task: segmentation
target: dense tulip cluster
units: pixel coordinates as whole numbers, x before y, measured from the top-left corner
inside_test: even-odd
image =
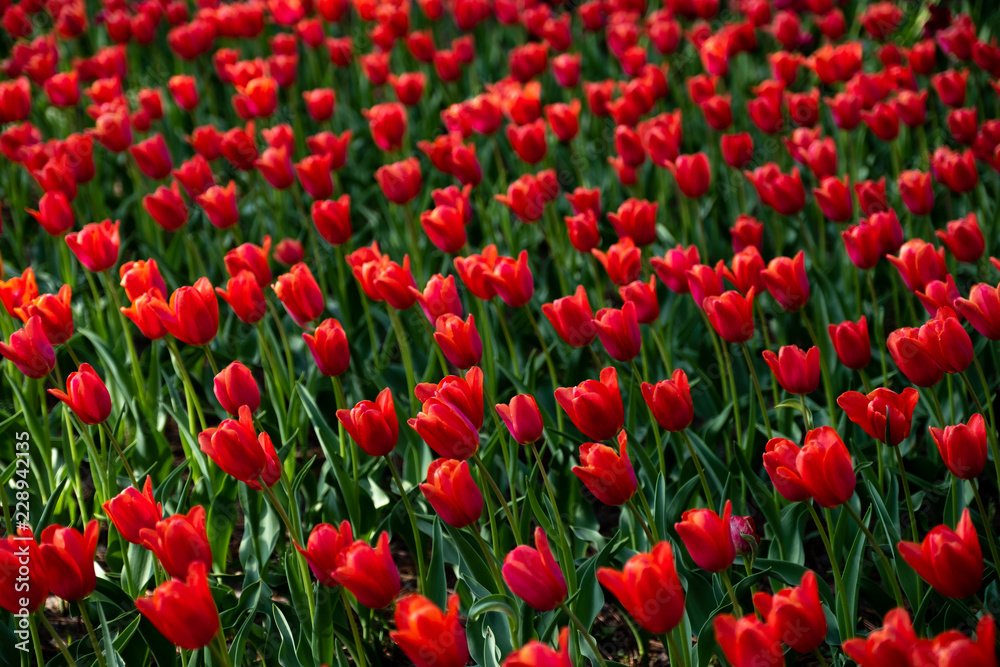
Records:
[[[0,150],[9,166],[0,173],[0,356],[3,537],[0,541],[0,620],[26,665],[382,665],[520,667],[662,663],[687,667],[820,665],[996,667],[1000,442],[995,404],[1000,342],[1000,48],[993,37],[1000,15],[989,3],[804,0],[585,0],[576,4],[530,0],[5,0],[0,3]]]

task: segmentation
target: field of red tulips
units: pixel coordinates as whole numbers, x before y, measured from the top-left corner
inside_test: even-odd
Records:
[[[0,667],[351,667],[498,667],[723,666],[997,667],[995,616],[1000,612],[1000,446],[995,398],[1000,386],[1000,6],[989,1],[713,0],[0,0],[0,502]]]

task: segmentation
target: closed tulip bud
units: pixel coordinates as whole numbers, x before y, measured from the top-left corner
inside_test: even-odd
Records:
[[[200,449],[227,474],[245,483],[254,490],[262,490],[260,479],[270,488],[280,479],[280,462],[269,435],[265,432],[256,435],[252,414],[248,406],[241,406],[238,411],[239,419],[228,419],[222,422],[219,427],[206,429],[199,434],[198,441]]]
[[[753,597],[754,606],[763,617],[766,625],[771,627],[780,640],[798,653],[807,654],[819,647],[825,640],[828,628],[826,618],[819,595],[815,572],[807,571],[804,575],[799,586],[783,589],[772,595],[765,592],[755,593]]]
[[[172,162],[166,142],[161,134],[157,133],[147,139],[131,146],[129,149],[139,168],[146,176],[154,180],[158,180],[168,177],[172,168]]]
[[[383,193],[389,201],[400,205],[408,203],[418,194],[422,186],[422,180],[418,158],[412,157],[401,161],[380,167],[376,172],[376,179]]]
[[[172,174],[183,187],[191,199],[195,199],[215,184],[211,168],[207,160],[202,155],[197,155],[180,165],[177,169],[173,170]]]
[[[334,318],[327,318],[311,333],[303,333],[302,337],[310,351],[321,373],[328,377],[334,377],[343,374],[348,369],[350,362],[350,351],[345,331],[339,321]]]
[[[420,485],[420,489],[442,521],[456,528],[463,528],[473,524],[480,518],[483,507],[483,499],[480,490],[471,477],[467,461],[460,461],[449,459],[435,459],[429,466],[427,472],[427,482]]]
[[[559,647],[558,651],[536,640],[530,641],[519,649],[508,654],[502,662],[502,667],[572,667],[569,651],[569,628],[563,627],[559,634]]]
[[[552,131],[561,142],[569,142],[576,136],[579,130],[579,117],[581,106],[580,99],[573,99],[570,104],[559,103],[548,105],[544,108],[546,118]]]
[[[622,430],[618,435],[618,453],[613,448],[597,443],[585,443],[580,447],[579,456],[581,465],[573,468],[573,472],[599,501],[607,505],[618,506],[627,502],[634,494],[637,488],[637,480],[627,453],[627,434]]]
[[[181,195],[178,184],[175,180],[169,187],[160,186],[153,193],[145,195],[142,200],[143,207],[160,227],[169,232],[175,232],[186,224],[188,220],[188,209]]]
[[[199,99],[196,80],[194,76],[180,75],[176,75],[169,78],[167,86],[169,91],[174,101],[178,107],[185,111],[193,111],[198,105]]]
[[[806,435],[804,445],[798,457],[797,467],[800,475],[814,500],[823,507],[835,507],[844,503],[853,495],[856,484],[856,480],[849,452],[837,432],[831,427],[826,426],[810,430]]]
[[[875,267],[884,254],[882,246],[880,229],[866,220],[862,220],[860,224],[851,226],[841,233],[847,253],[852,263],[858,268],[864,270],[870,269]]]
[[[409,291],[419,304],[430,322],[436,322],[439,317],[446,314],[451,314],[462,317],[464,311],[456,285],[455,278],[452,274],[446,278],[440,274],[436,274],[429,279],[422,293],[415,287],[410,287]]]
[[[138,598],[135,603],[138,610],[172,644],[186,650],[197,650],[208,646],[215,638],[219,631],[220,619],[208,582],[206,565],[200,562],[192,564],[191,568],[177,578],[159,585],[154,591],[152,597]]]
[[[239,217],[236,200],[235,182],[231,181],[225,187],[214,184],[194,199],[201,206],[212,225],[220,229],[226,229],[232,227],[238,223]]]
[[[52,236],[60,236],[70,230],[74,224],[74,214],[67,196],[60,190],[50,190],[42,195],[39,201],[39,210],[24,209],[35,218],[43,229]]]
[[[436,319],[434,338],[443,352],[448,361],[460,369],[467,369],[478,364],[482,357],[482,342],[475,324],[474,316],[470,315],[463,321],[461,317],[447,312]]]
[[[980,283],[972,286],[968,299],[962,298],[957,299],[954,304],[959,313],[966,318],[973,327],[982,335],[991,340],[1000,340],[1000,286],[994,287],[984,283]]]
[[[934,196],[930,172],[910,171],[903,171],[899,176],[898,183],[901,197],[904,203],[911,212],[916,215],[925,215],[930,213],[933,208]]]
[[[303,91],[302,96],[305,102],[307,112],[314,122],[322,122],[327,120],[333,116],[336,104],[336,95],[334,89],[318,89],[307,91]]]
[[[440,456],[451,459],[464,460],[471,458],[479,449],[479,430],[460,409],[447,401],[435,396],[422,402],[422,408],[415,418],[408,419],[408,425],[416,431],[428,446]]]
[[[22,614],[25,608],[29,614],[38,611],[44,605],[50,589],[49,582],[39,548],[30,529],[24,527],[18,529],[16,534],[6,536],[0,540],[0,607],[13,614]]]
[[[978,224],[976,213],[972,211],[964,218],[948,222],[946,230],[935,230],[937,236],[960,262],[975,264],[985,252],[985,242],[983,234]]]
[[[938,383],[943,377],[944,371],[939,365],[926,345],[920,340],[918,327],[905,327],[894,331],[889,335],[886,345],[895,363],[902,373],[914,384],[920,387],[930,387]]]
[[[682,294],[690,292],[688,271],[700,263],[700,257],[697,247],[693,244],[685,249],[681,244],[666,252],[663,258],[653,257],[650,261],[657,276],[673,293]]]
[[[656,217],[659,203],[631,198],[622,203],[617,212],[608,214],[608,219],[612,224],[619,238],[630,237],[638,246],[646,246],[656,241]]]
[[[596,214],[589,209],[572,216],[565,216],[565,221],[570,242],[575,249],[582,253],[590,253],[600,242],[600,235]]]
[[[275,147],[269,147],[255,160],[254,165],[260,174],[274,189],[284,190],[290,187],[295,181],[295,175],[291,158],[291,153],[288,147],[282,145]]]
[[[307,156],[293,166],[303,188],[315,199],[325,199],[333,195],[332,166],[332,157],[328,154],[323,154]]]
[[[250,271],[254,276],[258,285],[263,288],[271,283],[272,275],[268,262],[271,246],[271,236],[265,236],[261,246],[257,246],[251,243],[245,243],[227,252],[224,259],[226,269],[230,276],[234,277],[244,270]]]
[[[621,429],[624,421],[624,411],[615,367],[607,367],[600,372],[600,381],[589,379],[572,388],[561,387],[554,390],[556,401],[574,424],[584,435],[597,441],[611,440]]]
[[[238,361],[234,361],[214,377],[214,393],[220,404],[229,415],[238,415],[239,409],[244,406],[248,407],[252,414],[260,407],[260,394],[258,386],[250,370],[244,365]]]
[[[762,202],[782,215],[789,216],[799,213],[805,207],[805,193],[798,168],[793,168],[790,174],[783,173],[775,163],[769,163],[751,172],[744,172],[755,188]]]
[[[812,189],[817,203],[826,218],[835,222],[845,222],[853,216],[853,200],[849,185],[849,176],[845,175],[842,180],[832,176],[827,176],[822,179],[820,188]]]
[[[210,281],[203,277],[192,286],[186,286],[179,288],[172,293],[169,304],[160,299],[151,301],[150,306],[168,332],[176,338],[189,345],[200,346],[208,344],[217,335],[219,321],[218,302]]]
[[[647,157],[639,134],[635,129],[626,125],[619,125],[615,128],[614,137],[616,152],[626,166],[633,168],[641,166]]]
[[[414,390],[415,398],[424,403],[433,398],[438,398],[453,407],[466,417],[475,429],[481,429],[484,416],[483,391],[483,372],[477,367],[473,367],[466,372],[464,377],[450,375],[442,379],[438,384],[428,383],[419,383]],[[464,457],[449,457],[453,458],[466,458]]]
[[[84,267],[97,274],[114,266],[118,259],[120,240],[119,231],[120,221],[105,220],[99,223],[92,223],[85,225],[81,231],[68,234],[65,239],[67,245]]]
[[[943,280],[948,274],[943,248],[935,248],[929,243],[918,238],[907,241],[901,246],[898,256],[888,256],[889,261],[893,263],[907,287],[912,291],[922,291],[928,282],[932,280]]]
[[[335,200],[318,200],[313,202],[311,209],[312,220],[318,232],[322,238],[332,245],[337,246],[343,245],[351,238],[352,230],[350,211],[350,195],[345,194]]]
[[[359,447],[371,456],[385,456],[394,449],[398,438],[398,421],[395,411],[393,398],[390,389],[384,388],[374,402],[366,400],[360,402],[351,409],[341,409],[337,411],[337,417],[353,440],[357,443]]]
[[[356,541],[342,552],[337,561],[337,566],[333,573],[335,580],[353,594],[361,604],[372,609],[380,609],[389,605],[401,589],[398,570],[393,562],[387,533],[382,532],[374,549],[362,540]]]
[[[9,360],[27,377],[37,379],[45,377],[55,366],[55,353],[45,334],[41,318],[36,315],[28,319],[24,328],[13,333],[7,343],[0,343],[0,355]]]
[[[37,316],[41,321],[42,329],[49,343],[53,345],[61,344],[69,340],[74,332],[74,325],[71,306],[72,291],[70,285],[63,285],[59,290],[58,294],[41,294],[28,301],[22,302],[21,306],[13,309],[15,315],[25,323],[33,317]]]
[[[795,345],[781,347],[777,355],[768,349],[763,352],[763,357],[780,385],[789,393],[803,395],[815,391],[819,383],[820,369],[820,352],[818,347],[814,346],[807,351],[802,350]]]
[[[39,555],[48,580],[49,589],[52,594],[68,602],[78,601],[90,595],[96,587],[96,577],[94,559],[100,531],[97,519],[89,521],[82,534],[74,528],[49,525],[40,533],[39,548]]]
[[[641,273],[641,250],[636,245],[631,237],[625,236],[611,246],[606,253],[595,248],[591,251],[593,256],[598,260],[605,269],[614,285],[624,286],[638,279]]]
[[[256,281],[254,274],[248,270],[242,270],[237,274],[228,280],[226,289],[216,288],[217,294],[230,305],[234,312],[240,320],[247,324],[253,325],[260,321],[266,313],[266,303],[263,291]]]
[[[593,322],[593,313],[589,304],[585,288],[581,284],[576,290],[572,296],[562,297],[552,302],[542,305],[542,311],[560,337],[568,344],[574,347],[583,347],[589,345],[597,335],[597,329]]]
[[[66,392],[56,389],[48,389],[49,393],[69,406],[81,421],[89,425],[95,425],[104,422],[109,415],[112,407],[109,393],[104,383],[93,368],[88,364],[82,363],[77,371],[70,373],[66,382]]]
[[[157,314],[157,306],[152,305],[163,301],[163,294],[157,289],[152,289],[145,294],[139,295],[128,308],[123,307],[119,310],[137,326],[143,335],[150,340],[157,340],[167,335],[167,330]]]
[[[518,308],[526,304],[530,299],[534,290],[533,276],[528,265],[528,252],[522,249],[516,260],[508,257],[498,256],[491,272],[486,276],[499,297],[511,308]]]
[[[784,656],[780,643],[780,638],[775,628],[759,620],[755,615],[751,614],[738,619],[726,613],[715,618],[714,623],[715,638],[732,667],[777,667],[784,663]]]
[[[508,404],[497,404],[495,408],[514,440],[520,444],[525,445],[532,444],[542,437],[544,425],[543,420],[534,397],[528,394],[518,394],[513,397]]]
[[[960,153],[945,147],[941,147],[936,150],[931,158],[931,170],[936,180],[945,184],[949,189],[958,194],[969,192],[974,189],[978,181],[978,173],[974,154],[970,149]]]
[[[723,135],[720,139],[720,144],[723,158],[727,165],[735,169],[742,169],[752,161],[754,149],[753,140],[749,133],[743,133],[729,134]]]
[[[871,360],[871,347],[866,318],[862,316],[858,322],[846,321],[836,325],[828,325],[828,332],[834,348],[842,364],[854,370],[860,370],[868,366]]]
[[[961,297],[955,285],[953,277],[949,274],[944,281],[940,280],[931,281],[926,284],[924,290],[915,293],[918,298],[931,317],[936,316],[938,310],[942,307],[948,307],[957,310],[957,302]]]
[[[722,518],[710,509],[699,509],[687,510],[682,514],[681,521],[674,525],[693,561],[701,568],[709,572],[719,572],[731,566],[735,559],[735,549],[730,534],[731,501],[726,501]]]
[[[938,366],[946,373],[962,373],[972,364],[974,353],[971,339],[954,312],[950,307],[943,306],[938,309],[935,317],[920,327],[918,333],[918,342],[927,352]]]
[[[746,557],[754,555],[760,542],[760,537],[756,532],[756,527],[755,522],[752,517],[731,516],[729,525],[730,535],[736,554]]]
[[[654,385],[647,382],[642,383],[641,392],[644,399],[658,424],[667,431],[674,432],[682,431],[688,427],[693,420],[694,412],[687,375],[682,369],[676,369],[669,380],[660,381]]]
[[[944,428],[929,427],[930,433],[936,444],[946,466],[958,479],[971,480],[979,476],[984,469],[987,461],[987,433],[984,419],[981,414],[974,414],[966,424],[951,425]]]
[[[685,602],[684,591],[677,573],[671,543],[663,541],[655,545],[650,553],[638,553],[629,559],[621,572],[604,567],[598,569],[598,581],[614,595],[632,618],[646,631],[655,634],[669,633],[683,618]]]
[[[395,612],[396,630],[389,635],[416,667],[462,667],[469,661],[469,651],[465,632],[459,620],[459,596],[453,593],[448,598],[447,613],[443,613],[434,603],[421,595],[411,594],[401,599],[397,604]]]
[[[798,502],[809,499],[811,495],[810,491],[798,471],[798,459],[801,449],[798,445],[787,439],[778,437],[768,441],[763,458],[765,468],[776,490],[789,502]]]
[[[681,155],[673,162],[668,162],[667,166],[673,175],[682,193],[689,198],[699,198],[707,192],[711,183],[711,175],[710,166],[707,156],[700,152],[690,155]]]
[[[134,544],[142,544],[142,529],[155,530],[157,524],[162,518],[162,505],[154,500],[151,482],[151,478],[147,475],[143,488],[141,492],[134,487],[129,487],[103,504],[105,512],[123,538],[127,541]]]
[[[931,76],[931,83],[943,103],[947,106],[954,108],[962,107],[965,103],[966,97],[966,86],[969,74],[968,70],[957,71],[952,69]]]
[[[880,140],[886,142],[892,142],[899,134],[899,118],[893,105],[887,103],[877,102],[871,111],[862,110],[860,116],[872,133]]]
[[[786,311],[793,312],[805,305],[810,295],[810,287],[804,264],[804,251],[799,251],[794,258],[778,257],[771,260],[765,270],[761,272],[761,276],[770,294]]]
[[[289,314],[298,325],[304,327],[317,318],[322,314],[324,303],[323,297],[319,287],[308,266],[300,262],[291,267],[289,272],[278,277],[272,287]]]
[[[541,528],[537,527],[534,534],[535,548],[525,545],[520,545],[506,555],[502,571],[503,579],[514,594],[536,611],[548,611],[554,609],[565,601],[567,593],[566,582],[558,564],[551,551],[546,534]]]
[[[651,276],[648,282],[638,280],[619,288],[619,294],[625,302],[634,303],[638,321],[642,324],[650,324],[658,320],[660,312],[656,291],[656,276]]]
[[[927,641],[918,639],[914,631],[908,612],[902,608],[896,608],[887,613],[883,621],[883,627],[874,631],[866,638],[849,639],[843,643],[844,652],[862,667],[879,667],[883,665],[904,665],[913,664],[912,660],[927,652]]]
[[[436,206],[433,210],[421,212],[420,219],[421,225],[431,242],[442,252],[452,254],[460,251],[466,244],[465,222],[463,214],[457,209],[450,206]]]
[[[752,287],[745,296],[735,291],[728,291],[718,296],[709,296],[705,298],[702,307],[714,329],[722,338],[731,343],[738,344],[743,343],[751,339],[754,333],[753,312],[753,300],[755,291]]]
[[[538,164],[545,156],[547,152],[547,144],[544,120],[540,119],[521,125],[509,124],[506,129],[507,138],[512,148],[521,160],[531,165]]]
[[[324,586],[332,588],[340,585],[334,577],[340,554],[353,544],[354,540],[350,523],[344,519],[339,528],[325,523],[316,525],[310,533],[305,550],[296,543],[296,548],[305,558],[318,582]]]
[[[598,311],[593,322],[603,346],[609,355],[616,360],[626,362],[636,357],[639,353],[642,341],[634,302],[626,302],[621,309],[606,308]]]
[[[731,283],[742,293],[748,293],[752,287],[758,294],[765,287],[761,275],[765,267],[763,260],[758,249],[754,246],[748,246],[733,255],[732,268],[726,267],[722,259],[718,262],[714,273],[723,277]],[[718,292],[721,293],[721,283]]]
[[[969,510],[965,509],[955,531],[945,525],[938,526],[931,530],[921,544],[903,541],[898,544],[899,554],[914,570],[938,592],[946,597],[959,599],[975,595],[982,584],[984,568],[982,553],[978,535],[970,517]]]

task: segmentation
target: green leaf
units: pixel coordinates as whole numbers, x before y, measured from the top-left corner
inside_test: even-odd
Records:
[[[278,664],[282,667],[301,667],[295,652],[295,644],[291,629],[284,615],[276,604],[272,604],[272,613],[275,626],[279,633],[281,640],[280,647],[278,653]]]
[[[342,462],[339,453],[339,438],[329,425],[319,409],[313,397],[301,383],[297,387],[301,401],[308,415],[321,446],[328,460],[340,488],[352,525],[361,526],[361,515],[356,488],[348,472],[346,465],[339,465],[338,462]]]
[[[444,553],[444,543],[440,519],[435,519],[431,554],[425,591],[427,595],[439,608],[445,609],[447,601],[447,586],[445,576]]]

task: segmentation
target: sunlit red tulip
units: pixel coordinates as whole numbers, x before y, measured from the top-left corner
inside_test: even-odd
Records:
[[[761,276],[770,294],[785,310],[793,312],[805,305],[810,295],[810,287],[804,264],[804,252],[800,250],[794,258],[780,257],[771,260],[765,270],[761,272]]]
[[[437,459],[432,461],[427,470],[427,482],[420,485],[420,489],[442,521],[456,528],[463,528],[473,524],[480,518],[483,508],[483,498],[469,471],[468,462],[449,459]]]
[[[197,561],[182,575],[157,587],[150,598],[145,597],[137,599],[135,603],[139,612],[152,623],[169,642],[183,649],[198,650],[210,644],[218,633],[220,625],[219,615],[207,579],[207,565]]]
[[[936,230],[935,234],[959,261],[972,264],[976,263],[982,255],[985,249],[985,242],[983,234],[978,224],[976,213],[972,212],[965,217],[948,223],[946,230]]]
[[[162,507],[160,503],[156,502],[153,495],[151,478],[147,476],[141,491],[134,487],[129,487],[103,504],[105,512],[123,538],[132,544],[142,544],[141,530],[146,529],[155,530],[156,525],[162,518]]]
[[[903,541],[898,544],[899,554],[914,570],[938,592],[948,598],[964,598],[975,594],[982,584],[984,567],[982,553],[978,535],[966,507],[955,531],[944,524],[933,528],[920,544]]]
[[[529,606],[537,611],[548,611],[556,608],[566,599],[567,591],[566,581],[560,568],[551,551],[546,534],[541,527],[536,527],[534,534],[535,548],[525,545],[520,545],[506,555],[502,570],[503,578],[512,592]]]
[[[918,640],[913,628],[908,612],[902,608],[896,608],[887,613],[883,621],[883,627],[876,630],[863,639],[859,638],[849,639],[843,643],[844,652],[862,667],[875,667],[894,664],[905,665],[912,663],[918,648],[925,649],[926,641]]]
[[[27,377],[37,379],[45,377],[55,366],[56,360],[54,351],[44,332],[43,325],[40,317],[35,316],[28,319],[24,328],[14,332],[6,343],[0,343],[0,355],[9,360]]]
[[[39,547],[28,527],[17,528],[16,534],[11,534],[0,540],[0,607],[13,614],[23,614],[22,610],[32,613],[42,608],[49,593],[49,582]]]
[[[677,573],[671,543],[663,541],[655,545],[650,553],[638,553],[628,560],[621,572],[605,567],[599,568],[597,575],[599,582],[613,594],[633,619],[647,632],[658,634],[670,632],[683,618],[685,603],[684,591]]]
[[[816,390],[820,377],[820,352],[818,347],[811,347],[807,352],[793,345],[780,347],[778,355],[770,350],[763,351],[763,356],[779,384],[788,392],[794,394],[807,394]]]
[[[48,389],[49,393],[69,406],[81,421],[92,426],[105,421],[109,415],[112,407],[109,393],[102,379],[89,364],[82,363],[77,371],[70,373],[66,381],[66,392],[56,389]]]
[[[971,325],[982,335],[991,340],[1000,340],[1000,286],[996,287],[983,283],[979,283],[970,288],[969,298],[959,298],[954,304],[957,311],[968,320]]]
[[[24,209],[36,219],[41,227],[49,234],[53,236],[59,236],[69,231],[74,225],[74,214],[69,200],[61,190],[50,190],[42,195],[38,204],[39,210]]]
[[[465,633],[459,620],[459,596],[453,593],[449,596],[446,614],[432,602],[423,596],[412,594],[401,599],[396,605],[395,616],[396,630],[389,635],[416,667],[462,667],[469,661],[469,651]]]
[[[375,549],[362,540],[356,541],[342,552],[337,561],[337,566],[333,573],[334,579],[353,594],[361,604],[372,609],[380,609],[389,605],[399,592],[400,584],[398,569],[392,559],[387,532],[381,532]]]
[[[595,248],[591,251],[607,272],[610,279],[615,285],[624,286],[639,278],[641,271],[641,252],[631,237],[625,236],[609,248],[606,253]]]
[[[946,466],[951,473],[960,479],[969,480],[974,479],[982,473],[987,461],[987,434],[985,421],[982,414],[973,414],[966,424],[949,425],[944,428],[930,427],[930,433]]]
[[[99,223],[92,223],[85,225],[81,231],[68,234],[65,239],[67,245],[84,267],[95,273],[104,271],[114,266],[118,259],[120,239],[119,231],[120,221],[115,221],[105,220]]]
[[[572,388],[559,387],[555,391],[556,401],[574,424],[584,435],[597,441],[609,440],[614,437],[624,424],[624,411],[616,371],[612,366],[601,370],[600,381],[589,379]]]
[[[154,300],[150,304],[160,321],[171,335],[189,345],[206,345],[217,335],[219,319],[218,304],[214,290],[209,280],[203,277],[192,286],[186,286],[179,288],[172,293],[169,304],[161,300]]]
[[[21,307],[14,307],[13,314],[26,323],[32,318],[37,316],[41,322],[43,332],[49,343],[56,345],[64,343],[72,337],[74,332],[74,325],[71,306],[72,290],[69,285],[63,285],[56,294],[44,294],[36,296],[29,301],[22,301]]]
[[[236,200],[235,181],[231,181],[225,186],[213,185],[195,198],[196,202],[201,206],[212,225],[220,229],[227,229],[237,224],[239,215]]]
[[[624,430],[617,435],[618,451],[599,443],[584,443],[579,450],[580,465],[574,467],[572,471],[598,500],[607,505],[618,506],[627,502],[636,493],[637,483],[635,473],[627,453],[627,436]]]
[[[753,299],[756,291],[752,287],[745,296],[735,291],[728,291],[718,296],[708,296],[701,305],[714,329],[722,338],[731,343],[737,344],[746,342],[752,338],[754,332],[753,313]]]
[[[172,169],[172,162],[167,145],[162,135],[158,133],[143,141],[132,145],[129,149],[139,168],[146,176],[154,180],[159,180],[167,177]]]
[[[754,149],[752,137],[747,133],[728,134],[724,135],[719,139],[724,161],[732,168],[737,169],[742,169],[750,163],[753,158]]]
[[[227,419],[221,423],[219,427],[206,429],[198,435],[199,448],[225,472],[255,490],[261,490],[260,480],[269,487],[274,486],[280,477],[280,462],[269,435],[265,432],[256,433],[250,408],[245,405],[238,409],[239,419]]]
[[[692,560],[701,568],[709,572],[719,572],[728,568],[733,564],[735,557],[735,549],[731,539],[729,526],[732,508],[731,501],[727,500],[721,517],[710,509],[696,509],[686,510],[681,517],[681,521],[674,525]]]
[[[828,425],[807,432],[802,448],[785,438],[773,438],[767,444],[763,459],[765,468],[777,491],[788,501],[796,502],[812,498],[823,507],[836,507],[847,501],[854,493],[856,480],[849,452],[837,432]]]
[[[847,222],[853,215],[853,200],[849,184],[849,177],[845,175],[842,180],[832,176],[827,176],[822,179],[820,188],[813,189],[813,193],[817,203],[825,217],[835,222]]]
[[[376,172],[375,177],[383,193],[389,201],[401,205],[409,202],[418,194],[422,186],[422,180],[418,158],[412,157],[401,161],[380,167]]]
[[[440,316],[436,319],[434,338],[447,359],[459,369],[466,369],[478,364],[482,357],[482,343],[472,315],[464,320],[457,315],[447,313]]]
[[[48,525],[40,534],[38,550],[51,593],[60,598],[69,602],[81,600],[91,594],[96,586],[96,575],[94,561],[100,530],[98,522],[95,518],[86,524],[83,534],[71,527],[61,527],[55,524]]]

